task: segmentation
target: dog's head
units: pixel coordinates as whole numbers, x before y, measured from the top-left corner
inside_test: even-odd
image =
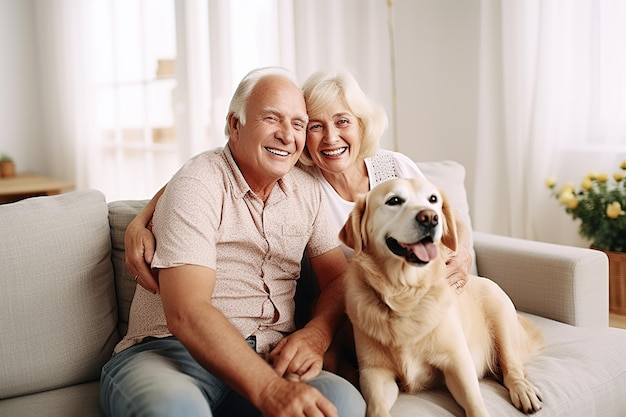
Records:
[[[423,177],[410,179],[392,179],[379,184],[366,194],[359,197],[355,203],[355,206],[339,234],[341,241],[354,250],[354,255],[364,252],[385,259],[391,255],[402,258],[406,263],[416,266],[425,265],[437,257],[439,242],[456,252],[457,238],[453,211],[447,199],[439,189]]]

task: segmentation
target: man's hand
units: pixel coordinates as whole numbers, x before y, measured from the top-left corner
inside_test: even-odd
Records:
[[[159,293],[159,288],[157,278],[157,270],[152,271],[150,267],[154,254],[155,248],[155,239],[150,229],[146,228],[144,224],[137,217],[130,222],[125,232],[124,238],[125,252],[125,263],[128,270],[136,281],[147,290],[153,293]]]
[[[258,407],[264,416],[279,417],[310,416],[338,417],[338,413],[334,405],[315,388],[302,382],[296,382],[281,378],[276,378],[262,390],[261,401]]]
[[[291,378],[298,375],[300,381],[306,381],[317,376],[321,372],[323,365],[323,356],[325,352],[325,346],[324,339],[315,328],[310,327],[306,327],[282,339],[271,352],[269,358],[276,372],[281,376]]]

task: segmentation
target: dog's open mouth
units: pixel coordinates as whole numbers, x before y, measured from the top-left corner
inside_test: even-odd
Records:
[[[429,235],[422,240],[412,244],[402,243],[391,237],[387,237],[386,242],[387,246],[394,254],[405,258],[408,263],[423,265],[428,263],[437,257],[438,253],[437,247]]]

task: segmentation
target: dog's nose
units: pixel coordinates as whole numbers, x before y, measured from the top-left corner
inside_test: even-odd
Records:
[[[419,212],[416,217],[417,222],[422,225],[428,227],[435,227],[438,223],[438,214],[434,210],[426,209]]]

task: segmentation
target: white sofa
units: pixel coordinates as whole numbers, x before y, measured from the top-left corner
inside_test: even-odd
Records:
[[[124,266],[123,232],[128,223],[146,201],[117,201],[107,204],[101,192],[85,189],[52,197],[38,197],[0,207],[0,417],[44,416],[83,417],[102,415],[97,401],[100,369],[127,328],[128,312],[135,285]],[[544,408],[534,416],[626,416],[626,330],[608,328],[608,268],[605,254],[593,250],[540,243],[474,232],[477,272],[496,280],[511,297],[518,308],[544,329],[547,343],[544,350],[527,366],[530,379],[543,392]],[[393,416],[462,416],[463,412],[444,389],[415,395],[402,395],[391,411]],[[419,164],[427,176],[442,187],[469,223],[465,194],[463,167],[453,162]],[[492,417],[521,415],[509,402],[507,391],[495,381],[487,378],[480,385]]]

